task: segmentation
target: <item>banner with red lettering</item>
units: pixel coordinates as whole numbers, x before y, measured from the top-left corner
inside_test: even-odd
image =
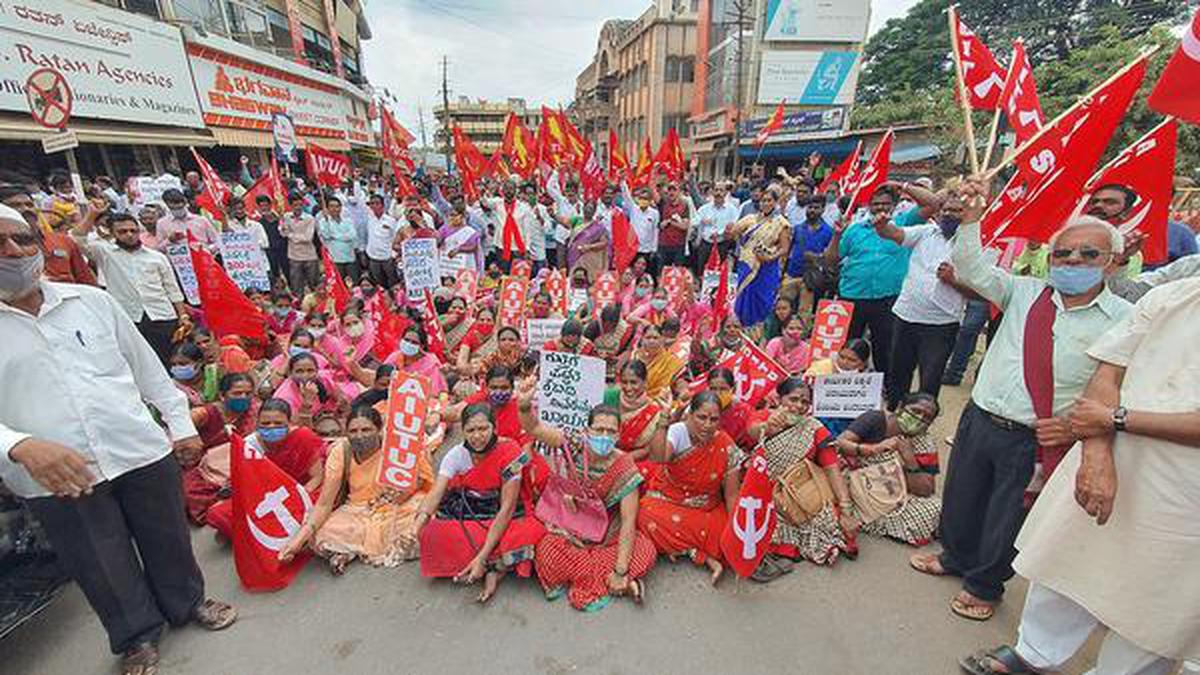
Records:
[[[351,162],[349,157],[338,153],[328,151],[310,142],[305,149],[306,174],[318,184],[334,188],[339,188],[351,179]]]
[[[445,337],[443,329],[438,317],[432,293],[429,289],[425,289],[422,307],[422,321],[427,340],[429,352],[438,357],[444,364],[448,360],[445,351]]]
[[[518,260],[512,263],[511,270],[512,276],[516,276],[528,279],[532,278],[532,263],[527,260]]]
[[[519,276],[506,276],[502,282],[497,317],[497,327],[509,326],[514,327],[523,332],[526,304],[530,281],[527,277]]]
[[[743,348],[717,364],[714,368],[728,368],[733,372],[735,379],[734,396],[737,401],[743,402],[753,407],[774,390],[778,383],[788,376],[788,372],[748,338],[743,338]],[[691,390],[694,395],[707,389],[707,376],[692,382]]]
[[[850,301],[824,299],[819,302],[812,332],[811,361],[830,358],[838,353],[847,340],[855,305]]]
[[[230,473],[233,518],[231,536],[235,566],[243,587],[251,591],[274,591],[287,587],[308,561],[310,554],[303,551],[287,563],[279,562],[279,554],[300,529],[313,504],[312,498],[304,488],[267,458],[254,442],[247,444],[241,436],[234,434],[230,442]]]
[[[670,305],[678,312],[686,299],[685,290],[693,285],[693,278],[690,270],[683,267],[671,266],[664,268],[662,275],[662,284],[667,293]]]
[[[616,274],[610,270],[598,276],[594,283],[592,292],[596,314],[599,315],[603,308],[610,304],[616,304],[619,290],[619,283]]]
[[[768,551],[774,530],[777,524],[777,515],[773,502],[773,483],[769,476],[764,450],[760,448],[749,461],[735,507],[720,538],[720,546],[725,559],[738,576],[745,578],[753,574]]]
[[[397,369],[390,386],[385,418],[385,427],[382,447],[383,457],[376,483],[399,492],[400,502],[411,495],[418,485],[418,468],[422,461],[425,447],[425,424],[431,388],[428,378]]]
[[[565,317],[568,313],[568,302],[567,281],[565,276],[560,269],[553,269],[545,279],[542,286],[543,290],[549,293],[551,298],[551,305],[554,311]]]

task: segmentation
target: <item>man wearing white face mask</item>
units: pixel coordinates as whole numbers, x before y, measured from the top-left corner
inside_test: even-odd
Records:
[[[189,234],[211,251],[219,251],[220,237],[218,232],[206,217],[189,212],[187,201],[181,190],[172,188],[164,191],[162,198],[169,212],[158,221],[155,234],[159,244],[159,249],[164,252],[168,245],[186,243]]]
[[[990,264],[982,252],[979,223],[985,206],[983,185],[971,179],[962,186],[963,222],[954,239],[951,258],[959,282],[1001,308],[1005,316],[985,358],[970,401],[960,420],[945,483],[940,528],[944,551],[940,554],[913,555],[911,565],[925,574],[962,576],[963,588],[950,604],[954,614],[976,621],[989,620],[1013,572],[1014,542],[1023,520],[1023,503],[1040,452],[1045,476],[1051,473],[1067,447],[1077,440],[1067,414],[1097,366],[1086,354],[1092,343],[1131,311],[1131,305],[1110,292],[1103,281],[1118,268],[1114,261],[1123,251],[1123,238],[1111,224],[1090,216],[1073,219],[1051,239],[1049,280],[1014,276]]]
[[[41,281],[43,262],[38,231],[12,208],[0,205],[0,333],[9,342],[0,357],[0,480],[27,504],[45,530],[61,566],[76,580],[107,631],[112,652],[123,655],[124,673],[154,673],[158,662],[157,642],[165,626],[194,622],[215,631],[235,622],[237,612],[227,604],[204,598],[204,580],[193,555],[182,495],[180,467],[172,452],[201,452],[202,448],[183,393],[174,386],[158,359],[115,298],[96,288]],[[159,411],[170,435],[158,427],[143,400]]]

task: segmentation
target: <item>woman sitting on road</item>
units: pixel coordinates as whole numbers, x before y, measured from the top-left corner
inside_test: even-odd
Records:
[[[253,397],[254,382],[247,374],[231,373],[220,378],[218,388],[220,399],[216,402],[192,409],[190,415],[206,450],[230,441],[227,429],[232,426],[234,433],[244,436],[253,432],[257,417],[258,401]],[[186,468],[194,464],[197,458],[180,458],[181,464]]]
[[[489,404],[472,404],[462,413],[464,442],[450,449],[442,458],[433,487],[422,503],[416,519],[419,541],[422,576],[438,578],[452,577],[457,583],[472,584],[483,579],[483,588],[476,599],[484,604],[493,597],[502,578],[511,569],[524,578],[531,575],[535,547],[545,533],[545,528],[534,516],[532,456],[515,442],[497,434],[495,417]]]
[[[720,404],[713,392],[702,392],[692,399],[686,420],[670,426],[665,443],[656,443],[650,459],[662,463],[648,465],[647,492],[641,500],[638,513],[638,528],[652,539],[658,552],[669,556],[688,555],[695,564],[705,566],[711,571],[711,582],[715,585],[724,571],[719,540],[738,498],[743,454],[728,435],[719,428]]]
[[[646,393],[652,400],[669,395],[670,386],[675,377],[686,365],[665,347],[660,328],[652,325],[647,325],[642,330],[638,349],[628,358],[638,360],[645,364],[647,373],[646,382]]]
[[[649,458],[651,442],[657,437],[665,438],[669,410],[664,409],[662,401],[651,400],[647,393],[647,368],[640,360],[629,360],[621,368],[618,381],[619,386],[607,390],[604,400],[605,404],[618,408],[621,416],[620,434],[617,443],[617,448],[626,453],[636,462],[643,462]]]
[[[287,377],[275,391],[273,396],[288,403],[292,410],[297,424],[310,427],[315,417],[324,412],[329,412],[342,417],[348,412],[349,405],[341,389],[336,386],[329,375],[320,371],[317,355],[307,352],[299,352],[289,358],[287,364]]]
[[[602,502],[608,525],[597,542],[584,541],[556,525],[548,525],[548,532],[536,549],[536,568],[548,600],[554,600],[566,594],[572,607],[586,611],[597,611],[608,605],[613,597],[628,596],[640,605],[645,595],[644,577],[654,565],[657,555],[653,542],[636,528],[639,506],[638,488],[643,480],[631,457],[615,449],[620,427],[620,414],[615,408],[603,405],[592,408],[588,416],[588,427],[583,433],[565,432],[539,422],[532,405],[536,387],[531,382],[523,384],[518,396],[522,425],[538,443],[536,447],[556,474]]]
[[[418,555],[416,538],[418,509],[429,492],[433,479],[428,453],[422,449],[413,472],[417,478],[410,492],[404,494],[393,488],[382,486],[378,481],[384,454],[381,450],[383,422],[380,412],[370,407],[360,407],[353,410],[347,424],[347,439],[340,441],[330,449],[325,466],[324,487],[314,509],[310,512],[303,525],[278,556],[285,562],[309,545],[320,556],[326,558],[334,575],[341,575],[349,563],[358,557],[373,566],[394,567],[403,561],[415,559]]]
[[[437,398],[447,391],[446,382],[441,370],[442,365],[440,359],[429,350],[426,332],[416,324],[410,324],[404,331],[396,351],[387,357],[384,364],[395,366],[398,370],[415,373],[428,379],[430,383],[430,396]]]
[[[815,361],[808,368],[804,375],[810,378],[833,374],[866,372],[871,359],[871,345],[866,339],[856,338],[848,341],[834,357]],[[852,420],[848,418],[831,418],[823,417],[818,419],[831,434],[838,435],[847,428]]]
[[[495,313],[492,307],[485,305],[476,310],[475,317],[465,336],[461,341],[455,359],[455,365],[460,374],[467,376],[474,375],[475,369],[480,361],[496,351],[498,342],[495,321]]]
[[[176,385],[186,395],[190,407],[199,408],[218,399],[218,370],[216,366],[206,367],[204,353],[193,342],[183,342],[176,347],[169,361],[169,372]]]
[[[810,344],[805,338],[807,326],[805,319],[799,314],[794,314],[789,317],[781,328],[781,334],[771,339],[767,342],[765,350],[768,356],[774,359],[790,374],[796,375],[804,373],[810,364]]]

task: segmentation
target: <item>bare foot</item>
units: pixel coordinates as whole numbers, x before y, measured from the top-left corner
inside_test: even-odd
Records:
[[[723,575],[724,569],[723,565],[718,561],[712,558],[706,560],[705,564],[711,572],[710,581],[711,585],[715,587]]]
[[[488,571],[484,578],[483,588],[477,598],[477,602],[481,604],[486,604],[494,595],[503,576],[502,573],[495,571]]]

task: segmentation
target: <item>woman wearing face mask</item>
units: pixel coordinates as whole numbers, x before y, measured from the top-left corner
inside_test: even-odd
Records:
[[[644,578],[654,566],[658,555],[653,542],[636,528],[639,506],[639,487],[644,480],[631,457],[615,448],[620,426],[620,412],[603,404],[589,411],[587,428],[581,432],[565,431],[540,423],[532,407],[537,387],[530,381],[520,390],[519,403],[522,425],[538,443],[536,447],[553,472],[601,501],[606,510],[607,528],[598,542],[586,542],[552,525],[537,547],[535,560],[538,576],[548,600],[555,600],[565,595],[573,608],[589,612],[603,609],[616,597],[629,596],[637,605],[643,601],[646,591]]]
[[[456,296],[451,299],[447,312],[441,318],[445,342],[445,348],[447,356],[458,354],[461,345],[473,323],[469,316],[466,299],[460,296]]]
[[[186,396],[191,407],[201,407],[216,400],[218,396],[219,373],[215,365],[211,368],[206,367],[203,353],[193,342],[184,342],[177,346],[169,361],[169,372],[176,385]]]
[[[180,464],[184,466],[183,485],[186,509],[193,522],[203,525],[205,512],[217,500],[220,489],[228,481],[229,447],[229,429],[243,438],[255,432],[260,403],[253,397],[254,382],[245,374],[227,374],[220,381],[221,401],[192,410],[193,421],[204,443],[205,453],[193,458],[180,457]]]
[[[287,377],[289,360],[297,355],[306,354],[312,355],[317,362],[318,370],[325,375],[329,375],[330,367],[329,361],[317,348],[317,341],[314,335],[305,327],[297,327],[291,332],[287,351],[276,356],[270,362],[272,382],[278,387],[284,383]]]
[[[474,374],[473,366],[477,366],[480,361],[496,351],[498,342],[496,331],[494,310],[488,306],[482,306],[475,312],[475,318],[462,341],[457,353],[456,368],[461,375],[469,376]]]
[[[288,403],[294,412],[296,423],[303,426],[310,426],[314,418],[323,411],[344,414],[343,410],[348,410],[348,404],[342,393],[329,376],[320,372],[316,356],[310,353],[299,353],[288,360],[285,380],[275,391],[273,396]]]
[[[730,228],[730,236],[739,242],[741,252],[736,264],[737,284],[735,311],[742,326],[753,327],[765,320],[772,310],[781,281],[780,259],[790,251],[792,228],[787,219],[780,214],[778,206],[779,192],[777,187],[773,186],[763,191],[759,200],[757,213],[744,217]]]
[[[646,394],[653,399],[657,399],[668,395],[671,383],[685,365],[677,356],[665,348],[660,328],[651,325],[643,328],[638,349],[633,353],[632,358],[640,361],[646,365],[647,374],[646,385]]]
[[[329,335],[340,342],[344,350],[343,353],[347,362],[352,361],[365,368],[370,368],[378,363],[371,354],[375,341],[375,326],[365,315],[362,310],[355,307],[344,312],[338,321],[334,322],[329,331]]]
[[[641,274],[634,285],[626,289],[621,298],[621,311],[624,316],[629,317],[637,309],[649,303],[655,286],[654,279],[648,274]]]
[[[655,289],[649,302],[641,305],[629,314],[628,319],[631,323],[641,326],[651,325],[660,327],[668,319],[679,320],[676,312],[670,305],[667,290],[662,287]]]
[[[300,484],[311,494],[320,489],[323,480],[326,442],[308,427],[292,425],[292,406],[280,399],[268,399],[259,408],[256,431],[244,439],[247,449],[259,452],[269,459],[282,471]],[[208,467],[207,473],[218,479],[219,496],[227,496],[229,482],[228,445],[223,445],[223,463],[221,467],[222,454],[215,449],[207,453],[200,467]],[[232,531],[233,507],[229,499],[211,505],[203,515],[204,521],[228,539]]]
[[[521,372],[523,359],[526,353],[521,341],[520,333],[517,328],[510,326],[503,326],[496,331],[497,349],[491,354],[484,357],[479,361],[476,371],[476,376],[487,373],[493,366],[503,366],[511,370],[515,374]]]
[[[446,392],[446,383],[441,371],[441,361],[429,351],[426,337],[422,328],[415,323],[405,329],[396,351],[385,360],[385,365],[391,365],[401,370],[413,373],[427,378],[431,385],[430,395],[437,397]]]
[[[840,553],[850,549],[839,519],[837,504],[848,499],[844,491],[840,492],[832,480],[838,470],[838,455],[832,444],[832,437],[822,424],[810,415],[811,393],[803,378],[792,376],[781,382],[775,389],[780,401],[762,427],[762,444],[768,467],[768,475],[777,485],[791,469],[805,460],[812,461],[837,497],[824,504],[812,518],[804,522],[794,522],[777,507],[775,511],[780,514],[767,555],[751,578],[766,583],[790,571],[794,560],[805,559],[820,565],[832,565]]]
[[[478,404],[489,404],[494,414],[496,432],[501,436],[524,444],[528,439],[521,425],[514,394],[515,388],[515,381],[513,372],[505,366],[498,365],[490,368],[485,374],[485,388],[466,397],[462,403],[449,407],[445,416],[447,424],[458,422],[467,407]]]
[[[322,493],[302,526],[278,555],[285,563],[307,547],[327,560],[332,574],[340,576],[351,561],[361,559],[372,566],[395,567],[404,561],[416,559],[418,552],[416,542],[418,510],[433,484],[433,475],[427,451],[419,451],[413,486],[405,492],[379,484],[377,480],[384,454],[382,450],[383,419],[378,411],[368,406],[353,409],[347,423],[347,437],[330,448],[326,462]]]
[[[276,335],[287,335],[301,323],[301,315],[293,307],[293,299],[288,293],[280,291],[271,295],[271,310],[267,317],[267,327],[270,332]]]
[[[839,351],[835,357],[814,361],[805,372],[805,376],[810,378],[839,373],[859,373],[866,372],[871,359],[872,350],[869,342],[862,338],[852,338]],[[851,420],[847,418],[820,418],[821,423],[833,434],[838,435],[847,428]]]
[[[919,547],[928,544],[937,528],[941,510],[941,500],[935,494],[936,476],[939,472],[938,448],[928,429],[941,411],[936,399],[928,393],[918,392],[905,396],[897,412],[869,411],[861,415],[838,437],[836,444],[845,465],[851,469],[873,464],[899,461],[904,470],[905,486],[908,496],[899,508],[862,526],[862,532],[895,539]]]
[[[649,460],[650,449],[655,439],[665,441],[669,409],[663,401],[652,400],[647,394],[647,368],[641,361],[632,360],[623,364],[618,377],[618,386],[608,389],[603,402],[618,409],[621,415],[620,432],[616,446],[637,462]]]
[[[761,341],[765,343],[782,335],[787,324],[796,313],[791,301],[784,297],[780,297],[775,300],[773,311],[763,323]]]
[[[247,352],[242,344],[241,338],[235,335],[229,335],[217,340],[207,328],[193,327],[190,333],[191,340],[200,348],[204,355],[206,366],[216,366],[220,374],[237,373],[245,373],[253,370],[256,364]]]
[[[789,317],[783,325],[783,331],[780,335],[769,340],[765,350],[768,355],[787,370],[788,374],[802,374],[807,370],[810,364],[811,351],[809,343],[806,339],[807,325],[803,317],[797,314]]]
[[[535,546],[545,534],[545,528],[534,516],[532,456],[517,443],[499,434],[492,407],[487,404],[472,404],[463,411],[463,443],[450,449],[442,458],[433,487],[421,504],[416,520],[419,541],[422,576],[440,578],[453,577],[456,582],[470,584],[483,580],[483,588],[477,599],[481,604],[490,600],[503,576],[511,569],[523,577],[530,577]]]
[[[657,551],[668,556],[688,555],[694,563],[709,568],[714,586],[724,571],[719,540],[725,529],[728,514],[734,510],[740,489],[740,466],[745,456],[718,424],[721,411],[717,396],[711,392],[702,392],[693,398],[686,419],[670,426],[664,443],[657,444],[650,458],[657,463],[648,467],[647,490],[639,505],[638,528],[654,541]]]
[[[729,368],[718,367],[712,369],[707,375],[708,390],[715,395],[720,407],[719,423],[721,428],[739,447],[748,452],[752,450],[757,440],[760,427],[766,416],[765,411],[757,411],[745,402],[736,399],[736,380],[734,374]]]

